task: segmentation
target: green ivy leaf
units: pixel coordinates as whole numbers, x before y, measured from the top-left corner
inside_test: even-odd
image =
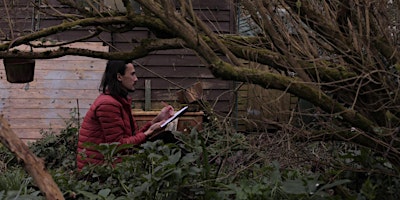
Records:
[[[191,163],[197,160],[198,159],[195,155],[195,153],[189,153],[187,154],[186,154],[182,157],[181,162],[182,164],[186,164]]]
[[[105,198],[110,194],[111,190],[107,188],[105,189],[103,189],[98,192],[98,196],[99,195]]]
[[[297,180],[288,180],[283,182],[282,184],[282,188],[284,192],[291,194],[307,194],[307,189],[304,185],[303,181],[299,179],[295,179]]]
[[[180,160],[181,156],[181,151],[177,151],[176,153],[170,156],[169,157],[169,163],[171,164],[175,164]]]
[[[272,164],[273,166],[273,170],[271,174],[271,180],[273,183],[280,182],[282,181],[281,174],[279,170],[280,168],[279,163],[277,161],[273,161]]]
[[[188,172],[190,175],[194,175],[198,174],[202,172],[202,169],[194,166],[193,166],[189,168]]]
[[[98,199],[98,195],[94,194],[93,193],[79,190],[77,192],[78,194],[82,194],[83,196],[88,198],[89,199]]]
[[[178,168],[172,171],[174,172],[172,173],[175,177],[177,180],[181,179],[183,175],[182,174],[182,169],[180,168]]]

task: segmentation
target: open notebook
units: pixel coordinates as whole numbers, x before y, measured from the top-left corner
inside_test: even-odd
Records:
[[[161,126],[161,128],[163,128],[171,122],[183,114],[188,108],[188,106],[186,106],[184,107],[178,111],[177,112],[176,111],[174,115],[164,122]]]

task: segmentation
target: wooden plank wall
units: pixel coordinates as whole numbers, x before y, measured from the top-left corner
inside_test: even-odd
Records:
[[[249,84],[245,84],[240,87],[238,94],[238,131],[254,132],[273,131],[277,128],[276,127],[268,125],[265,120],[273,120],[279,122],[288,123],[290,119],[292,112],[296,105],[297,99],[293,99],[290,94],[285,93],[281,91],[270,89],[266,89],[261,87],[257,85]]]
[[[137,60],[137,71],[141,79],[150,80],[151,84],[152,109],[157,109],[161,106],[158,101],[168,101],[173,104],[176,100],[176,93],[179,89],[186,88],[197,82],[201,82],[204,90],[204,99],[208,101],[213,107],[216,112],[222,115],[226,114],[233,108],[235,101],[233,89],[235,84],[231,81],[224,81],[215,78],[196,55],[193,51],[187,50],[163,50],[155,52],[148,56]],[[208,0],[192,0],[195,12],[216,32],[223,33],[235,33],[236,27],[234,17],[234,6],[227,0],[218,1]],[[136,40],[153,37],[152,33],[145,29],[136,27],[134,31],[122,34],[114,34],[113,37],[111,51],[128,50],[137,45],[132,38]],[[144,80],[139,82],[137,89],[134,96],[136,108],[144,108]]]
[[[140,59],[136,60],[138,64],[136,68],[140,79],[137,86],[137,91],[135,91],[134,99],[136,104],[136,108],[143,108],[145,96],[144,80],[151,80],[151,95],[152,103],[155,104],[152,108],[158,109],[160,105],[156,103],[163,100],[174,104],[177,98],[176,93],[181,89],[187,88],[197,82],[201,82],[204,92],[203,98],[213,105],[218,112],[227,112],[234,102],[232,90],[233,86],[231,81],[224,81],[217,79],[211,74],[209,70],[205,68],[197,57],[190,52],[187,56],[181,50],[178,54],[178,50],[174,52],[168,51],[157,52],[157,55],[153,55]]]
[[[8,0],[0,2],[0,39],[12,40],[12,39],[29,32],[31,32],[32,28],[32,22],[33,8],[31,4],[30,5],[30,0],[15,0],[13,1]],[[13,12],[8,12],[5,7],[14,9]]]
[[[57,133],[62,128],[66,127],[65,121],[69,119],[73,116],[78,117],[77,113],[79,108],[80,117],[83,117],[94,100],[99,94],[98,89],[103,72],[106,64],[106,60],[75,56],[65,56],[57,59],[40,60],[36,60],[34,81],[28,83],[20,84],[10,83],[6,81],[6,75],[2,60],[0,66],[0,114],[4,116],[9,122],[13,130],[23,140],[28,141],[40,138],[42,130],[48,131],[52,129]],[[108,47],[98,43],[84,43],[76,44],[75,47],[82,47],[104,51],[108,51]]]
[[[106,61],[102,60],[68,56],[61,58],[36,62],[35,81],[29,84],[23,84],[11,85],[5,81],[4,70],[2,75],[0,90],[1,99],[0,110],[11,122],[21,138],[28,140],[40,137],[38,129],[50,127],[57,128],[64,126],[63,120],[69,115],[70,109],[76,108],[79,99],[80,113],[84,114],[89,105],[97,95],[97,90]],[[139,78],[137,89],[134,94],[135,108],[143,110],[145,99],[145,89],[144,84],[145,80],[151,80],[151,110],[157,110],[161,106],[160,101],[166,101],[176,105],[176,93],[179,89],[188,87],[197,82],[201,82],[204,89],[204,98],[213,106],[215,111],[223,115],[233,108],[235,100],[233,90],[234,86],[233,82],[216,79],[194,53],[188,50],[166,50],[155,52],[147,57],[136,60],[136,66]],[[226,33],[235,33],[236,25],[234,18],[235,11],[229,0],[214,1],[210,0],[193,0],[194,9],[215,32]],[[88,44],[95,44],[96,48],[106,48],[110,51],[117,51],[128,50],[135,46],[142,39],[155,37],[145,28],[138,27],[129,32],[118,34],[103,33],[97,38],[87,40]],[[48,15],[41,14],[32,20],[34,10],[30,4],[30,0],[18,0],[18,5],[22,11],[12,15],[13,21],[14,34],[19,35],[37,29],[41,29],[61,23],[61,20]],[[0,40],[10,39],[9,25],[2,0],[0,4]],[[68,41],[83,37],[89,34],[89,30],[72,31],[47,38],[52,41]],[[55,0],[49,0],[54,7],[73,14],[75,11],[63,6],[58,5]],[[41,10],[51,11],[49,7],[42,6]],[[101,44],[110,44],[107,47]]]
[[[136,60],[138,73],[140,79],[134,96],[135,104],[135,108],[143,109],[145,100],[144,81],[151,80],[151,90],[152,110],[157,109],[161,106],[160,101],[165,101],[172,103],[176,103],[176,93],[179,89],[188,87],[197,82],[201,82],[204,88],[205,99],[214,105],[214,110],[222,114],[226,113],[231,109],[234,104],[233,84],[232,81],[225,81],[217,79],[214,77],[195,54],[194,52],[187,50],[165,50],[155,52],[150,55],[140,59]],[[234,20],[234,9],[229,0],[215,1],[209,0],[205,1],[197,0],[193,0],[193,6],[195,11],[215,32],[226,33],[233,33],[236,26]],[[155,37],[147,28],[136,27],[131,31],[119,34],[102,33],[99,38],[110,45],[110,51],[114,52],[123,51],[128,51],[134,47],[139,40]],[[48,38],[57,41],[68,41],[73,39],[80,38],[88,34],[87,30],[81,30],[56,35]],[[50,16],[42,16],[39,27],[44,28],[60,23],[61,21]],[[87,41],[100,41],[97,37]],[[61,7],[66,12],[67,8]]]

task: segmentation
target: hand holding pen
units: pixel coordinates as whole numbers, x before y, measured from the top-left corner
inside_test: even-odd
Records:
[[[161,102],[164,106],[161,111],[155,118],[153,121],[153,123],[155,123],[161,121],[166,120],[172,116],[174,115],[174,108],[170,105],[162,101],[163,102]]]

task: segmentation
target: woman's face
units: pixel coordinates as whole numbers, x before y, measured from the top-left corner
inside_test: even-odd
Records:
[[[123,75],[122,76],[119,72],[117,75],[117,79],[121,82],[123,88],[128,91],[131,92],[135,90],[135,88],[134,86],[138,80],[137,76],[136,75],[135,69],[132,63],[127,63],[129,64],[126,64],[125,74]]]

